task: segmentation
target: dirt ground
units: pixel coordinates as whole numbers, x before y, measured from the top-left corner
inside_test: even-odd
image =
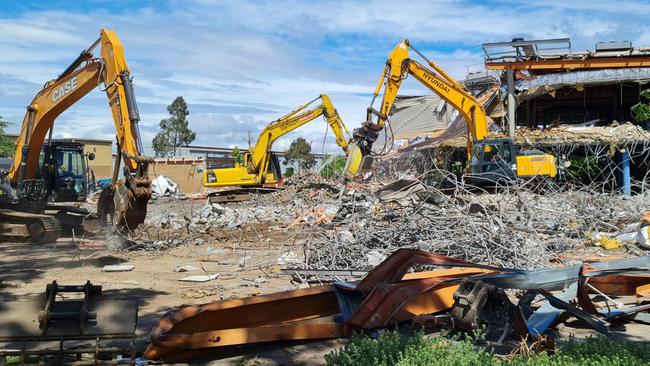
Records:
[[[102,285],[105,294],[114,299],[126,298],[139,300],[139,311],[137,349],[142,352],[148,343],[148,334],[155,323],[165,312],[183,305],[200,304],[218,300],[296,289],[299,285],[291,282],[290,276],[277,274],[277,256],[290,250],[300,252],[303,239],[299,226],[284,224],[273,225],[247,224],[237,228],[221,230],[217,235],[201,235],[202,244],[191,243],[164,250],[120,250],[117,241],[106,237],[91,219],[87,224],[87,233],[80,236],[62,238],[55,244],[36,246],[24,243],[0,243],[0,301],[10,301],[35,297],[43,292],[47,284],[55,280],[60,284],[82,284],[89,280],[94,284]],[[324,364],[324,355],[344,344],[344,340],[308,342],[289,342],[232,348],[218,351],[191,364],[230,365],[255,365]],[[203,200],[185,200],[181,201],[156,201],[149,205],[148,220],[157,220],[161,213],[172,212],[190,217],[204,206]],[[650,338],[649,324],[628,323],[613,328],[616,338],[647,342]],[[560,338],[595,336],[595,332],[578,324],[570,324],[559,329]],[[198,274],[219,274],[218,279],[203,283],[180,282],[181,278]],[[130,264],[135,267],[131,272],[102,272],[103,266],[112,264]],[[175,272],[176,266],[192,265],[201,269],[191,272]]]
[[[96,231],[95,222],[88,221],[88,233],[74,239],[70,237],[61,238],[54,244],[37,246],[25,243],[0,243],[0,302],[32,298],[44,292],[46,285],[54,280],[61,284],[82,284],[89,280],[94,284],[103,286],[103,293],[113,299],[134,298],[139,302],[137,336],[137,347],[142,352],[148,343],[148,335],[157,320],[166,312],[183,305],[201,304],[213,301],[296,289],[289,276],[273,273],[279,255],[294,248],[288,244],[287,238],[297,239],[299,230],[291,227],[244,226],[233,230],[224,230],[223,234],[200,245],[186,245],[162,251],[116,250],[115,240],[108,240],[104,234],[92,234]],[[317,364],[325,362],[322,355],[341,345],[339,341],[281,344],[243,349],[233,348],[212,357],[204,358],[200,363],[219,365],[242,364],[248,365],[265,364]],[[155,202],[149,205],[148,217],[155,218],[158,213],[173,211],[181,215],[190,215],[204,205],[203,200],[186,200],[173,202]],[[181,278],[201,274],[219,274],[218,279],[203,283],[180,282]],[[135,266],[131,272],[102,272],[103,265],[128,264]],[[175,272],[176,266],[192,265],[201,269],[189,272]]]

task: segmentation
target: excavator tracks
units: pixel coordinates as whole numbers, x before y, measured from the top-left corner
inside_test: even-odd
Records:
[[[0,225],[0,240],[29,240],[33,243],[37,244],[50,243],[55,242],[61,235],[61,224],[57,218],[49,215],[24,212],[5,209],[0,209],[0,217],[3,221]]]

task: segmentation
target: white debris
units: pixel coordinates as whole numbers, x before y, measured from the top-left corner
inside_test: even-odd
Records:
[[[177,265],[175,268],[175,272],[188,272],[198,270],[202,268],[196,266],[190,265]]]
[[[103,273],[104,272],[126,272],[131,271],[134,269],[134,265],[128,265],[122,264],[120,265],[107,265],[102,268]]]
[[[212,203],[211,206],[211,208],[213,212],[218,214],[222,214],[226,212],[226,207],[223,206],[217,203]]]
[[[383,262],[386,258],[386,254],[381,252],[382,251],[374,250],[370,250],[370,251],[366,253],[366,257],[368,265],[374,267],[378,265]]]
[[[188,282],[206,282],[211,281],[219,277],[219,274],[213,274],[209,275],[197,275],[186,277],[179,279],[179,281]]]
[[[291,251],[288,251],[283,253],[278,257],[277,262],[278,265],[297,264],[302,263],[302,261],[295,252]]]
[[[181,194],[180,190],[177,184],[170,179],[170,178],[166,176],[161,175],[156,178],[152,180],[151,184],[152,192],[152,196],[155,198],[167,196],[177,195]]]
[[[240,267],[244,267],[248,265],[250,262],[252,258],[250,255],[246,255],[241,257],[238,263]]]
[[[354,236],[352,232],[348,230],[342,230],[337,233],[337,235],[339,239],[342,243],[353,244],[355,241]]]

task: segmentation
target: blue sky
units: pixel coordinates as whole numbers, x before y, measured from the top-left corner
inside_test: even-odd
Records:
[[[637,47],[650,45],[650,26],[646,25],[650,3],[637,1],[547,1],[543,2],[503,1],[349,1],[339,0],[317,1],[280,0],[272,1],[213,1],[209,0],[161,1],[92,0],[61,1],[0,0],[0,115],[14,123],[10,131],[17,131],[24,115],[24,108],[46,81],[55,77],[85,48],[95,40],[101,26],[114,30],[125,46],[127,60],[132,72],[142,119],[141,126],[144,145],[148,147],[161,119],[166,117],[166,106],[178,95],[184,96],[190,107],[190,127],[197,132],[196,145],[246,146],[248,131],[255,136],[269,122],[322,93],[329,94],[347,124],[352,128],[361,122],[386,56],[399,40],[407,37],[422,51],[457,78],[463,78],[467,69],[476,70],[482,66],[481,43],[508,40],[516,36],[529,38],[571,37],[573,50],[593,49],[596,41],[629,40]],[[59,117],[55,126],[55,135],[61,137],[113,138],[114,133],[105,94],[95,90]],[[320,152],[325,132],[325,122],[315,121],[276,143],[275,149],[284,149],[298,134],[314,142],[315,150]],[[402,94],[427,93],[410,79],[402,87]],[[328,136],[325,151],[338,151],[333,138]]]

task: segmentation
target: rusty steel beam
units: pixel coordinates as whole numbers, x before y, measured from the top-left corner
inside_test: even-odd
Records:
[[[150,359],[166,359],[184,350],[239,344],[281,339],[299,339],[322,338],[327,334],[332,337],[339,336],[341,330],[331,322],[324,324],[305,324],[304,321],[332,316],[339,312],[335,293],[332,286],[317,287],[224,301],[218,301],[204,305],[190,306],[165,314],[151,332],[150,337],[151,343],[145,352],[145,356]],[[288,323],[282,328],[278,328],[278,324]],[[264,327],[274,323],[272,328]]]
[[[209,352],[211,348],[283,340],[299,340],[340,338],[347,335],[344,323],[336,323],[333,317],[329,318],[319,319],[321,322],[300,321],[255,327],[226,329],[180,334],[171,334],[165,337],[164,341],[152,342],[146,350],[144,355],[147,359],[156,360],[164,360],[168,362],[186,360],[198,353]]]
[[[600,291],[609,295],[618,296],[635,295],[638,287],[648,284],[650,284],[650,274],[646,275],[617,275],[599,276],[590,278],[588,283]]]
[[[352,327],[374,328],[409,320],[417,316],[435,313],[449,309],[453,303],[453,295],[460,279],[470,276],[485,274],[487,270],[480,268],[455,268],[416,273],[405,273],[413,263],[426,262],[426,256],[418,255],[418,251],[403,251],[395,254],[402,259],[399,273],[385,270],[387,266],[396,264],[389,259],[375,268],[379,269],[371,279],[379,282],[376,290],[369,294],[348,322],[343,322],[334,286],[323,286],[233,300],[219,301],[204,305],[190,306],[165,314],[151,332],[151,343],[145,352],[145,357],[154,360],[177,361],[190,359],[217,347],[281,340],[299,340],[336,338],[348,335]],[[439,257],[434,261],[441,265],[462,265],[466,263]],[[396,278],[395,282],[382,281],[381,277],[391,280]]]
[[[397,282],[401,280],[411,267],[417,264],[424,265],[430,265],[452,267],[477,268],[492,271],[503,271],[507,269],[490,266],[482,265],[462,260],[413,249],[405,249],[403,248],[396,251],[379,265],[369,272],[367,276],[358,284],[357,290],[365,294],[370,293],[379,284],[385,282]]]
[[[623,68],[644,67],[650,67],[650,57],[618,57],[616,58],[599,58],[577,59],[532,60],[527,61],[507,62],[486,62],[486,68],[489,70],[497,70],[502,71],[510,69],[511,70],[560,70],[583,69]]]
[[[458,287],[458,283],[453,283],[453,278],[446,277],[440,278],[429,278],[393,283],[384,283],[377,286],[363,301],[348,323],[353,326],[365,329],[372,329],[386,326],[395,323],[399,320],[406,320],[415,316],[435,313],[449,309],[453,304],[453,294]],[[400,313],[409,301],[417,299],[404,313]]]

